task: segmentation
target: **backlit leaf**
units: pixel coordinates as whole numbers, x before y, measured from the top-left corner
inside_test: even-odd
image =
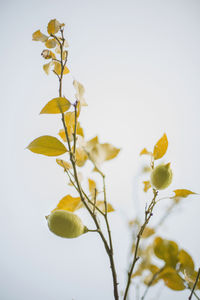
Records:
[[[59,75],[61,75],[61,66],[60,62],[54,61],[54,71]],[[70,72],[68,68],[65,66],[64,69],[63,74],[68,74]]]
[[[143,181],[144,186],[143,190],[145,191],[143,192],[147,192],[151,187],[151,185],[150,181]]]
[[[53,211],[61,209],[62,210],[66,210],[72,212],[73,212],[80,208],[81,206],[81,201],[80,197],[73,197],[70,195],[66,195],[68,196],[63,197],[59,202],[57,206]]]
[[[153,154],[155,160],[162,158],[166,152],[168,147],[168,140],[166,135],[165,133],[159,141],[158,141],[154,147]]]
[[[42,34],[40,30],[35,31],[32,35],[32,39],[33,41],[37,41],[46,42],[48,40],[48,36],[47,36],[43,34]]]
[[[173,290],[180,291],[185,289],[184,281],[182,279],[177,273],[176,270],[170,267],[166,267],[159,275],[159,279],[163,279],[166,286],[171,289]]]
[[[197,277],[198,272],[194,271],[195,272],[189,272],[186,270],[184,270],[184,277],[187,282],[188,283],[190,288],[193,288],[194,285]],[[194,289],[200,289],[200,277],[196,285],[196,288]]]
[[[87,106],[87,102],[86,104],[84,97],[85,90],[83,85],[79,82],[75,80],[73,82],[74,87],[76,91],[76,92],[75,96],[78,101],[80,101],[81,106]]]
[[[70,108],[71,104],[66,98],[62,97],[58,97],[49,101],[44,107],[41,111],[40,114],[55,114],[62,113],[66,111]]]
[[[46,74],[49,75],[51,68],[53,65],[53,61],[51,61],[48,63],[43,65],[43,68]]]
[[[105,212],[105,206],[104,201],[98,201],[97,200],[96,205],[102,212]],[[110,203],[107,203],[107,211],[108,213],[111,212],[115,211],[113,207]]]
[[[95,197],[96,183],[95,181],[89,178],[88,180],[89,190],[92,197],[93,199]]]
[[[80,148],[76,148],[75,155],[76,162],[77,166],[82,167],[85,163],[88,158],[88,157],[83,148],[79,147]]]
[[[42,154],[48,156],[58,156],[67,152],[67,150],[63,144],[56,138],[52,136],[45,135],[38,138],[37,138],[30,143],[27,148],[31,151],[38,154]]]
[[[165,261],[167,265],[174,267],[175,267],[177,262],[178,262],[178,245],[174,242],[169,240],[163,239],[160,237],[156,237],[153,243],[153,247],[155,255],[159,258]]]
[[[47,30],[50,35],[52,34],[56,34],[60,29],[60,28],[64,26],[66,24],[61,24],[58,20],[54,19],[52,20],[48,23]]]
[[[56,40],[54,39],[49,39],[45,42],[45,46],[48,48],[55,48],[57,44]]]
[[[176,195],[171,198],[180,197],[185,198],[190,195],[193,194],[197,194],[189,190],[185,189],[177,189],[173,191],[175,194]]]
[[[194,272],[194,266],[195,268],[194,263],[192,257],[184,250],[180,250],[178,256],[178,260],[180,264],[180,269],[183,273],[186,269],[187,272],[192,273]]]
[[[71,163],[64,160],[58,159],[56,159],[57,164],[64,168],[66,170],[68,170],[72,168],[72,167]]]

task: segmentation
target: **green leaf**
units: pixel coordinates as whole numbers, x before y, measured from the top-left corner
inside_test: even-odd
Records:
[[[156,237],[153,243],[153,247],[155,255],[159,258],[165,261],[167,266],[168,265],[174,267],[175,267],[177,262],[178,262],[178,245],[174,242],[169,240],[163,239],[160,237]]]
[[[49,101],[44,107],[41,111],[40,114],[55,114],[62,113],[66,111],[70,108],[71,104],[66,98],[62,97],[58,97]]]
[[[56,138],[55,137],[46,135],[47,136],[42,136],[38,138],[37,138],[30,143],[27,148],[31,151],[38,154],[42,154],[48,156],[58,156],[67,152],[67,150],[63,144]]]

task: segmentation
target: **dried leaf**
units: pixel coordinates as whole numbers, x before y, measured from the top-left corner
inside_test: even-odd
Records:
[[[56,34],[60,29],[62,27],[66,24],[62,23],[62,25],[58,20],[54,19],[52,20],[48,23],[47,30],[50,35],[52,34]]]
[[[57,44],[56,40],[54,39],[49,39],[45,42],[45,46],[48,48],[55,48]]]
[[[145,191],[143,192],[147,192],[151,187],[151,185],[150,181],[143,181],[144,186],[143,190]]]
[[[79,82],[75,80],[73,82],[74,87],[76,91],[76,92],[75,96],[78,101],[80,101],[81,106],[87,106],[87,102],[86,104],[84,97],[85,90],[83,85]]]
[[[56,58],[55,54],[51,51],[47,49],[44,49],[41,54],[44,59],[55,59]]]
[[[56,159],[57,164],[64,168],[66,170],[73,168],[72,167],[71,163],[64,160],[58,159]]]
[[[51,68],[53,65],[53,61],[51,61],[48,63],[43,65],[43,68],[46,74],[49,75]]]
[[[40,30],[35,31],[32,35],[32,39],[33,41],[37,41],[46,42],[48,40],[48,36],[47,36],[43,34],[42,34]]]
[[[30,143],[27,148],[31,151],[38,154],[42,154],[48,156],[58,156],[67,152],[67,150],[63,144],[56,138],[52,136],[45,135],[38,138],[37,138]]]
[[[159,141],[158,141],[154,147],[153,155],[155,160],[162,158],[166,152],[168,147],[168,140],[166,135],[165,133]]]
[[[81,206],[81,201],[80,197],[73,197],[70,195],[66,195],[68,196],[63,197],[59,202],[57,206],[53,211],[61,209],[62,210],[66,210],[72,212],[73,212],[80,208]]]
[[[180,197],[185,198],[190,195],[193,194],[197,194],[189,190],[185,189],[177,189],[173,191],[175,194],[176,195],[171,198]]]
[[[49,101],[44,107],[41,111],[40,114],[55,114],[62,113],[66,111],[70,108],[71,104],[66,98],[62,97],[58,97]]]

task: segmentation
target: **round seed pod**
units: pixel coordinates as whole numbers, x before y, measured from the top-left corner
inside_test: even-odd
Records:
[[[155,168],[152,170],[150,178],[151,182],[151,184],[155,189],[160,190],[167,188],[171,183],[172,181],[172,171],[170,167],[170,163],[169,163],[165,165],[163,164],[159,165]]]
[[[48,224],[50,231],[59,236],[65,238],[75,238],[87,232],[88,230],[86,226],[84,226],[80,218],[76,215],[68,211],[64,210],[56,210],[50,214],[47,218]]]

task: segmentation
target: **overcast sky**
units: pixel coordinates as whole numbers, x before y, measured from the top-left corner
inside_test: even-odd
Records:
[[[174,177],[172,185],[161,195],[167,195],[177,188],[186,188],[200,193],[199,177],[200,129],[200,34],[200,0],[165,0],[120,1],[74,0],[12,1],[8,0],[0,2],[1,42],[1,107],[2,113],[0,118],[2,159],[1,166],[1,184],[0,235],[1,240],[0,259],[0,299],[5,300],[89,300],[112,299],[112,281],[108,261],[102,243],[95,234],[89,234],[73,240],[67,240],[56,237],[48,231],[45,217],[57,204],[60,199],[68,193],[75,194],[66,183],[66,179],[61,169],[55,164],[55,159],[33,154],[24,148],[34,139],[43,134],[56,135],[61,127],[61,122],[58,116],[38,115],[42,108],[48,101],[58,95],[57,80],[52,73],[48,78],[42,69],[43,60],[40,54],[43,49],[42,43],[32,42],[32,33],[40,28],[45,33],[49,19],[55,18],[66,24],[65,30],[69,46],[69,68],[71,73],[64,78],[64,94],[72,100],[74,93],[71,83],[74,78],[84,84],[86,91],[85,97],[89,107],[83,109],[80,119],[88,139],[98,134],[101,142],[109,142],[122,149],[118,158],[105,164],[104,170],[107,175],[108,198],[117,211],[109,216],[114,240],[115,255],[121,290],[124,286],[128,250],[130,238],[125,221],[138,215],[142,216],[145,202],[151,198],[151,193],[144,195],[141,182],[149,177],[141,176],[141,168],[148,160],[138,156],[143,147],[153,148],[156,141],[166,132],[169,140],[169,148],[164,161],[171,161]],[[176,241],[180,247],[185,249],[193,256],[197,269],[200,265],[199,215],[200,207],[199,195],[184,200],[159,231],[162,237]],[[149,299],[158,299],[157,293],[162,288],[161,300],[188,298],[189,292],[173,292],[167,289],[163,289],[161,284],[149,293]],[[170,202],[166,199],[156,208],[151,225],[155,224]],[[93,226],[85,212],[79,212],[85,224]]]

